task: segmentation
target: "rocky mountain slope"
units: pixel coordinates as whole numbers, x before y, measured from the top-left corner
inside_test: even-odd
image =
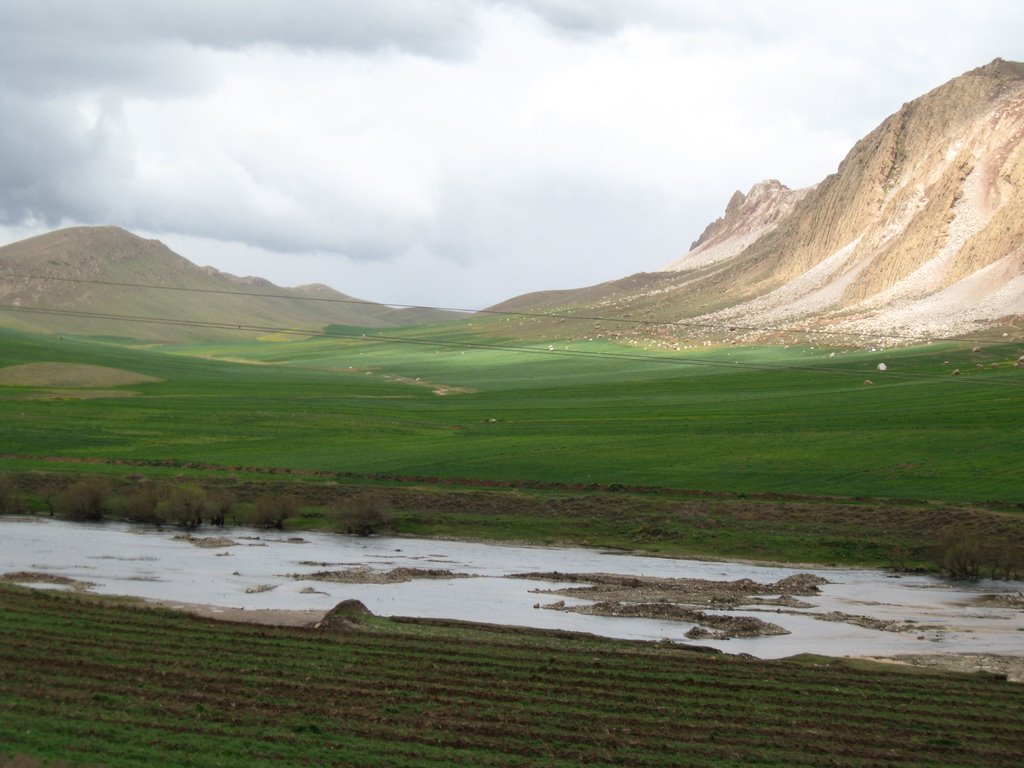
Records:
[[[776,180],[768,180],[756,184],[747,195],[737,190],[726,207],[725,215],[709,225],[698,239],[692,244],[689,252],[665,267],[665,271],[690,270],[724,261],[741,253],[763,236],[774,230],[806,195],[811,189],[792,190]]]
[[[258,277],[237,277],[209,267],[199,267],[155,240],[147,240],[117,227],[73,227],[0,247],[0,325],[31,331],[123,336],[171,341],[257,335],[279,329],[318,330],[329,324],[386,327],[443,319],[451,314],[397,309],[356,299],[319,284],[284,289]]]
[[[571,313],[584,304],[591,314],[680,323],[675,329],[639,328],[634,333],[648,335],[729,338],[734,342],[779,337],[780,329],[812,329],[838,342],[871,336],[890,341],[963,335],[998,326],[1014,336],[1021,332],[1024,311],[1024,64],[998,60],[965,74],[907,104],[856,144],[835,172],[810,189],[791,190],[774,180],[755,185],[748,195],[735,193],[722,218],[712,224],[685,254],[659,271],[577,291],[522,297],[502,306],[560,308]]]

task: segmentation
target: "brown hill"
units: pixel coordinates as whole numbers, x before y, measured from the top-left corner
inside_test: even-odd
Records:
[[[388,327],[444,319],[454,314],[401,310],[356,299],[319,284],[285,289],[258,277],[237,277],[209,267],[199,267],[155,240],[146,240],[117,227],[73,227],[0,247],[0,325],[38,332],[117,336],[166,341],[259,335],[281,329],[316,331],[330,324],[370,327]]]
[[[736,192],[723,217],[709,226],[688,252],[660,271],[573,292],[561,292],[557,298],[563,311],[683,323],[685,328],[662,329],[665,339],[683,332],[691,336],[751,340],[773,336],[772,328],[811,328],[836,334],[869,334],[890,342],[905,338],[958,336],[997,326],[1019,335],[1024,311],[1024,64],[998,60],[965,74],[907,104],[856,144],[834,173],[812,188],[794,191],[773,180],[756,185],[747,196]],[[522,297],[500,306],[555,308],[549,296]],[[633,331],[651,336],[651,327]]]

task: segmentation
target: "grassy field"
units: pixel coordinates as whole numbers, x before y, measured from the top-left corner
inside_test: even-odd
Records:
[[[676,647],[601,640],[584,636],[370,618],[329,631],[221,623],[166,611],[132,609],[107,601],[0,586],[0,752],[40,759],[112,766],[324,765],[395,766],[611,766],[825,766],[1019,766],[1024,758],[1024,687],[979,676],[909,672],[817,660],[770,662],[689,652]]]
[[[935,566],[931,549],[939,535],[1024,549],[1020,434],[1024,434],[1024,373],[1015,367],[1017,347],[946,345],[877,353],[790,347],[658,353],[602,341],[509,343],[492,323],[387,332],[337,328],[334,337],[158,347],[128,339],[52,338],[0,331],[0,490],[23,492],[38,512],[52,490],[84,474],[105,475],[114,494],[128,494],[141,478],[231,492],[243,509],[265,492],[287,493],[300,501],[295,528],[330,528],[330,505],[367,487],[388,501],[398,533],[615,546],[662,553],[842,564]],[[819,659],[772,663],[576,636],[373,618],[334,632],[219,623],[162,611],[130,609],[107,600],[42,593],[0,585],[0,755],[87,765],[475,765],[801,765],[1018,766],[1024,757],[1023,688],[989,678],[892,671]]]
[[[444,327],[384,337],[347,328],[344,337],[155,348],[119,343],[27,336],[0,330],[0,366],[48,362],[104,366],[157,377],[159,382],[105,389],[0,385],[0,418],[5,423],[2,468],[27,468],[48,457],[154,460],[492,481],[648,486],[742,493],[761,492],[1020,504],[1022,479],[1020,434],[1024,434],[1024,372],[1014,366],[1019,350],[1007,345],[980,349],[951,345],[872,353],[800,348],[721,349],[686,353],[649,352],[603,342],[546,343],[516,350],[464,346],[504,343],[489,330]]]

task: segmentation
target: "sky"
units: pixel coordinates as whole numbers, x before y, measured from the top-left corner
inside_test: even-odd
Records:
[[[319,282],[360,298],[386,303],[478,309],[530,291],[581,287],[663,267],[680,255],[723,210],[732,193],[772,177],[793,188],[813,185],[832,172],[855,143],[904,103],[995,57],[1024,61],[1024,2],[1009,0],[370,0],[0,0],[0,245],[69,225],[115,225],[163,242],[193,262],[290,286]]]

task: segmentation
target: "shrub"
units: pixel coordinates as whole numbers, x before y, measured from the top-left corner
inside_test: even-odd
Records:
[[[207,499],[205,491],[201,487],[194,485],[182,485],[173,487],[159,503],[156,509],[157,515],[169,522],[188,528],[195,528],[201,525],[203,516],[207,508]]]
[[[285,521],[296,514],[298,510],[298,504],[294,497],[281,493],[267,493],[257,498],[253,505],[249,520],[250,525],[259,528],[270,528],[283,529]]]
[[[73,520],[80,521],[98,521],[103,519],[108,504],[109,494],[109,485],[104,479],[97,477],[86,477],[74,482],[58,497],[56,505],[61,514]]]
[[[367,491],[339,501],[332,510],[332,515],[335,529],[346,533],[367,536],[389,527],[393,524],[393,516],[389,500],[384,494],[374,491]]]
[[[960,526],[946,531],[938,543],[936,559],[943,571],[953,578],[977,578],[982,564],[983,555],[981,543],[977,535]]]
[[[1001,578],[1009,580],[1018,579],[1024,576],[1024,547],[1019,543],[997,539],[989,542],[985,549],[985,563],[990,578],[997,579]]]
[[[954,578],[977,578],[984,576],[995,579],[1012,579],[1021,575],[1024,570],[1024,548],[1020,543],[990,538],[986,540],[976,532],[970,531],[961,526],[947,530],[936,545],[935,559],[940,568],[948,575]]]
[[[209,521],[211,525],[224,526],[227,515],[231,513],[236,502],[236,497],[232,492],[223,490],[210,493],[207,498],[207,506],[209,513]]]
[[[161,524],[165,519],[158,510],[158,506],[167,493],[165,489],[148,482],[144,482],[134,488],[122,502],[122,511],[124,516],[132,522]]]
[[[6,475],[0,475],[0,514],[20,514],[25,512],[27,508],[21,495],[12,477]]]

